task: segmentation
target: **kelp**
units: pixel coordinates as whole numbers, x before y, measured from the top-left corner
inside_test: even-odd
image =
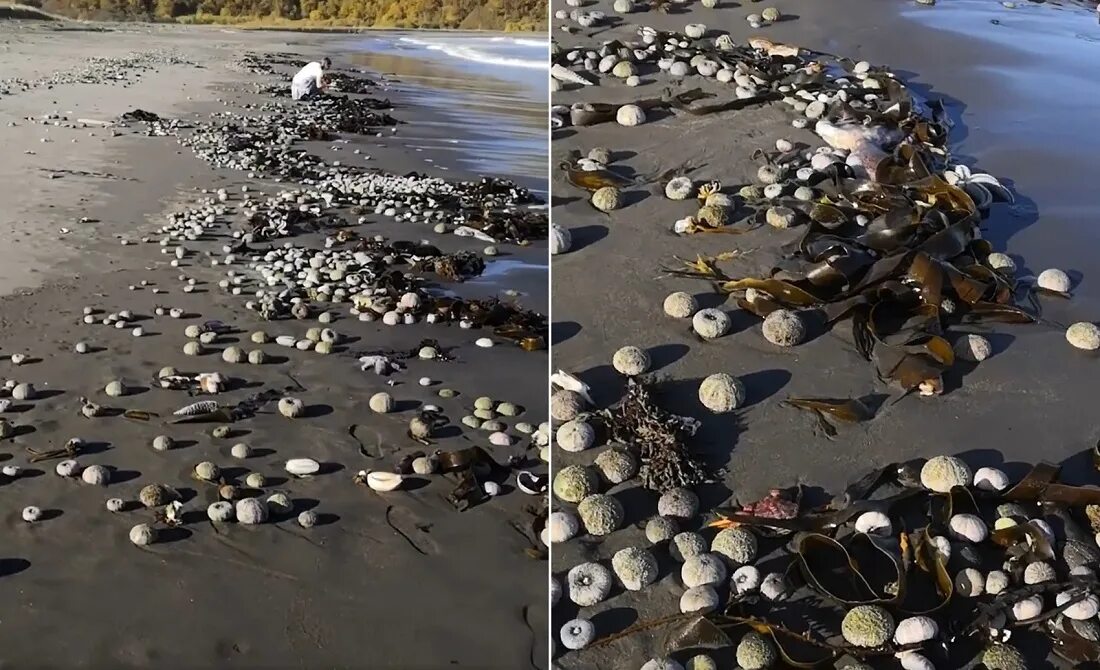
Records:
[[[609,169],[592,170],[588,171],[575,168],[568,162],[563,162],[560,167],[566,174],[566,178],[572,185],[587,191],[595,192],[601,188],[608,187],[620,188],[631,185],[633,181]]]
[[[837,430],[826,418],[826,415],[844,423],[857,423],[870,420],[875,415],[860,399],[792,398],[785,399],[784,404],[799,409],[810,412],[816,417],[818,425],[829,438],[837,436]]]
[[[678,257],[674,259],[682,264],[684,268],[676,267],[672,268],[664,267],[660,269],[667,275],[705,279],[715,281],[729,281],[728,276],[718,266],[719,262],[730,260],[741,255],[739,251],[730,251],[711,256],[697,255],[696,261],[686,261]]]
[[[820,300],[813,295],[792,283],[777,279],[743,278],[745,279],[726,281],[719,287],[723,292],[730,293],[737,291],[741,291],[751,288],[758,291],[762,291],[775,300],[788,307],[806,307],[818,304]]]
[[[1012,278],[991,269],[986,260],[994,249],[980,234],[981,212],[960,181],[952,184],[943,177],[942,150],[949,122],[941,106],[932,105],[920,113],[904,87],[892,78],[884,78],[891,102],[859,111],[842,102],[829,107],[829,119],[836,124],[855,123],[900,130],[903,138],[876,166],[869,179],[859,179],[838,163],[814,174],[815,197],[807,202],[788,197],[748,202],[756,207],[781,206],[794,209],[805,224],[799,240],[781,246],[779,259],[763,276],[738,276],[716,265],[699,272],[681,271],[681,275],[716,282],[721,292],[737,294],[738,307],[763,319],[778,309],[819,311],[829,328],[850,317],[857,352],[873,364],[877,378],[906,392],[918,390],[922,396],[943,393],[943,377],[955,364],[950,335],[956,326],[973,323],[1039,323],[1038,310],[1015,304],[1016,284]],[[752,157],[779,168],[789,177],[804,160],[798,148],[784,154],[757,150]],[[880,316],[884,311],[901,312],[912,321],[886,329]],[[835,436],[835,428],[819,421],[819,427],[826,436]],[[755,292],[752,301],[740,295],[751,287]],[[827,77],[810,86],[829,87]],[[783,75],[775,72],[777,81],[789,81]]]
[[[956,585],[944,556],[934,539],[944,535],[949,518],[962,513],[984,515],[1002,502],[1013,500],[1042,503],[1048,520],[1053,515],[1069,540],[1091,543],[1091,535],[1078,526],[1073,514],[1100,495],[1100,488],[1065,485],[1058,481],[1058,467],[1040,463],[1012,489],[999,491],[957,486],[945,493],[931,492],[918,484],[923,458],[882,466],[853,481],[831,503],[769,518],[769,502],[802,489],[773,490],[768,497],[739,509],[718,508],[716,526],[740,525],[758,533],[779,529],[793,531],[777,556],[760,557],[786,576],[789,587],[782,599],[770,600],[753,591],[732,591],[725,605],[713,613],[676,615],[637,623],[592,645],[600,648],[633,635],[665,630],[659,656],[694,650],[713,650],[736,646],[744,632],[752,631],[770,638],[787,667],[824,669],[844,657],[865,662],[907,651],[940,647],[948,653],[950,667],[962,667],[966,660],[958,658],[964,640],[1005,643],[1001,630],[1008,628],[1047,633],[1058,655],[1076,663],[1100,660],[1100,645],[1080,638],[1062,614],[1097,589],[1096,577],[1068,575],[1068,565],[1057,568],[1065,577],[1034,585],[1022,584],[1023,567],[1033,562],[1057,563],[1059,557],[1046,529],[1031,520],[991,531],[990,544],[954,545],[957,552],[998,547],[1005,553],[1003,569],[1014,576],[1014,585],[997,595],[956,597]],[[860,604],[886,607],[896,619],[920,615],[936,619],[941,634],[924,644],[902,645],[890,640],[878,648],[852,647],[835,636],[845,612]],[[852,531],[859,514],[879,511],[892,520],[894,532],[884,535]],[[1037,594],[1043,597],[1047,607],[1030,619],[1017,620],[1012,613],[1013,604]],[[963,560],[1001,564],[1001,560],[980,555]],[[1053,605],[1055,594],[1069,594],[1062,604]],[[1100,446],[1088,453],[1100,458]]]

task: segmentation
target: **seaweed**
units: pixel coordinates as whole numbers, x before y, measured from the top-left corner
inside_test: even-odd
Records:
[[[612,440],[629,445],[638,451],[641,465],[639,473],[643,486],[660,492],[679,487],[687,487],[708,481],[709,477],[701,461],[692,453],[688,444],[699,426],[695,420],[672,414],[657,405],[652,396],[653,381],[632,377],[628,382],[626,394],[616,406],[600,412],[599,417],[606,425]]]
[[[635,635],[665,631],[660,648],[667,655],[690,649],[716,649],[735,646],[741,632],[753,631],[771,638],[788,667],[823,668],[846,658],[865,662],[903,652],[938,647],[949,654],[951,668],[967,665],[962,654],[972,654],[970,642],[1007,644],[1005,629],[1024,630],[1048,636],[1055,654],[1076,664],[1100,660],[1100,645],[1081,637],[1062,615],[1066,609],[1095,593],[1098,583],[1094,575],[1069,574],[1068,566],[1059,567],[1062,576],[1041,584],[1025,584],[1017,573],[1014,585],[995,595],[959,597],[947,557],[933,538],[943,534],[948,519],[957,513],[982,513],[1007,500],[1039,502],[1052,523],[1056,517],[1066,539],[1091,546],[1092,537],[1077,525],[1077,515],[1100,492],[1100,488],[1072,486],[1058,482],[1058,467],[1040,463],[1016,486],[1004,491],[956,487],[945,493],[930,492],[914,481],[924,460],[884,465],[851,482],[829,505],[807,508],[786,506],[776,515],[774,501],[800,499],[801,487],[773,490],[767,498],[741,508],[716,508],[714,527],[737,525],[769,537],[779,529],[790,535],[782,549],[767,562],[785,574],[792,588],[782,600],[768,600],[756,592],[732,592],[720,610],[704,615],[688,614],[641,621],[592,645],[605,646]],[[846,611],[859,604],[885,607],[898,620],[908,616],[927,615],[938,622],[940,634],[930,641],[905,645],[893,640],[874,648],[858,648],[836,638],[839,621]],[[980,560],[998,564],[1001,559],[985,555],[993,546],[1003,551],[1006,571],[1021,573],[1030,562],[1058,562],[1059,552],[1044,528],[1033,520],[993,530],[988,544],[955,547],[955,551],[984,550]],[[854,519],[866,511],[882,512],[892,520],[895,530],[881,535],[853,532]],[[1036,616],[1018,621],[1011,608],[1022,599],[1039,594],[1048,605]],[[1062,594],[1060,604],[1053,605],[1054,594]]]

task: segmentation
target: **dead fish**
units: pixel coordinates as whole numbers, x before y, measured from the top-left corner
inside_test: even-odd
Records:
[[[200,401],[186,406],[175,411],[174,416],[193,416],[215,412],[220,407],[216,401]]]

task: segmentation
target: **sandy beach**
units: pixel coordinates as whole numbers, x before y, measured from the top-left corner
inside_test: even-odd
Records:
[[[516,471],[546,472],[533,439],[513,424],[544,422],[546,350],[526,351],[489,330],[423,322],[397,327],[358,321],[344,305],[316,304],[309,320],[264,321],[243,306],[257,285],[243,253],[231,268],[244,279],[245,296],[222,289],[229,229],[241,223],[246,199],[274,195],[292,185],[209,165],[171,137],[147,136],[145,123],[116,124],[122,114],[139,108],[167,118],[201,122],[214,113],[250,114],[273,99],[256,94],[256,86],[282,81],[234,67],[245,54],[287,53],[303,62],[331,53],[337,69],[350,67],[334,36],[135,25],[0,21],[0,141],[3,147],[0,280],[0,379],[34,384],[34,399],[11,403],[5,415],[16,434],[3,442],[2,465],[22,468],[3,480],[7,532],[0,589],[9,605],[3,624],[8,640],[0,658],[9,667],[546,668],[546,562],[537,539],[524,533],[543,508],[542,495],[525,495],[516,488]],[[391,98],[400,129],[378,128],[379,136],[310,145],[325,160],[401,175],[415,171],[452,180],[477,179],[453,153],[411,149],[401,137],[432,118],[402,101],[398,84],[372,95]],[[389,471],[415,451],[453,451],[481,446],[499,463],[515,463],[499,480],[500,494],[459,512],[447,499],[461,473],[412,477],[396,492],[379,492],[352,481],[359,470]],[[206,508],[222,494],[218,484],[194,479],[194,467],[205,460],[219,465],[223,482],[241,486],[250,472],[264,475],[259,500],[284,492],[292,502],[259,525],[209,522]],[[214,437],[215,424],[172,424],[173,410],[206,398],[230,406],[255,393],[292,387],[305,406],[304,417],[289,420],[270,403],[253,417],[230,424],[228,436]],[[169,214],[217,200],[222,188],[226,214],[173,266],[157,241]],[[483,250],[485,241],[432,233],[432,228],[365,212],[356,232],[393,241],[426,239],[446,253]],[[106,465],[111,479],[105,488],[55,474],[56,459],[30,463],[31,453],[61,448],[72,438],[83,439],[80,466]],[[503,419],[512,446],[490,446],[488,433],[459,423],[481,396],[517,404],[523,413]],[[431,338],[453,361],[408,359],[406,370],[386,377],[362,370],[356,356],[372,351],[414,349]],[[158,387],[157,372],[167,365],[187,373],[220,372],[234,380],[223,394],[199,397]],[[138,502],[140,489],[155,482],[176,489],[184,503],[182,526],[160,524]],[[330,355],[253,342],[254,330],[301,339],[315,326],[332,328],[341,338]],[[514,286],[507,276],[477,286],[478,297],[494,297],[545,311],[545,282]],[[428,404],[437,404],[450,423],[434,432],[427,447],[408,438],[409,423]],[[201,356],[185,356],[186,329],[217,319],[230,327]],[[156,414],[148,420],[81,415],[81,397],[108,407]],[[527,247],[500,242],[498,262],[545,258],[544,241]],[[230,346],[266,351],[264,365],[226,364],[221,352]],[[258,244],[263,251],[286,243],[322,248],[325,234],[314,232]],[[83,323],[88,306],[99,318],[128,309],[133,313],[125,328]],[[293,478],[283,468],[290,458],[311,458],[322,465],[313,477]],[[136,547],[127,536],[141,522],[159,527],[158,542]],[[396,400],[395,411],[383,415],[368,408],[368,398],[385,390]],[[428,288],[465,295],[465,287],[434,278]],[[103,392],[111,380],[123,380],[130,392],[117,398]],[[150,446],[159,434],[175,440],[163,453]],[[312,509],[317,525],[301,528],[296,517]],[[106,499],[121,498],[127,511],[108,512]],[[252,447],[248,459],[230,454],[238,442]],[[184,317],[157,316],[157,307],[181,309]],[[42,510],[37,522],[23,521],[28,505]],[[317,315],[326,306],[335,319],[318,324]],[[493,349],[473,346],[480,336],[494,340]]]
[[[760,277],[776,264],[782,245],[797,241],[803,230],[778,231],[766,225],[741,235],[703,234],[677,236],[671,226],[695,210],[663,195],[664,179],[625,188],[623,207],[604,215],[559,171],[553,175],[553,222],[572,231],[572,251],[553,257],[553,366],[572,372],[591,386],[597,408],[609,407],[622,397],[627,381],[611,367],[612,354],[629,344],[648,351],[664,407],[702,422],[692,446],[720,475],[717,482],[696,487],[701,513],[680,529],[698,531],[715,505],[758,500],[772,488],[804,484],[820,495],[836,493],[860,475],[891,463],[940,454],[958,455],[972,467],[998,466],[1016,481],[1038,460],[1063,464],[1062,478],[1075,483],[1096,483],[1087,452],[1098,436],[1087,398],[1095,383],[1092,357],[1067,345],[1064,326],[1098,318],[1093,229],[1082,207],[1095,157],[1070,111],[1063,120],[1041,120],[1040,104],[1027,96],[1036,81],[1083,81],[1074,61],[1094,49],[1096,18],[1078,6],[1054,7],[1029,4],[1017,13],[994,2],[940,3],[933,7],[849,0],[827,3],[774,3],[784,18],[755,29],[744,18],[771,5],[721,2],[711,10],[695,2],[664,12],[641,8],[624,15],[602,0],[577,10],[555,1],[552,11],[604,11],[608,19],[589,29],[568,18],[553,20],[552,35],[564,53],[578,47],[594,49],[611,40],[637,41],[639,26],[683,32],[686,24],[705,24],[708,39],[727,32],[737,45],[753,36],[891,69],[911,90],[930,100],[942,99],[955,125],[948,143],[955,158],[1012,186],[1016,204],[994,204],[981,226],[983,237],[1015,259],[1018,276],[1034,275],[1051,266],[1065,269],[1073,279],[1072,300],[1042,299],[1043,316],[1052,323],[972,328],[991,342],[994,355],[979,364],[947,373],[943,395],[901,399],[876,379],[874,369],[858,353],[847,328],[818,329],[799,347],[778,348],[762,337],[760,320],[707,282],[671,276],[662,269],[732,250],[740,255],[721,266],[733,277]],[[767,103],[705,117],[658,111],[636,128],[610,123],[554,131],[552,164],[600,146],[611,151],[613,168],[628,176],[660,175],[687,167],[695,185],[718,180],[729,194],[757,180],[756,148],[773,152],[779,138],[812,149],[824,144],[812,130],[791,127],[794,115],[786,105]],[[616,584],[608,598],[590,607],[576,607],[565,594],[553,611],[552,633],[577,616],[594,622],[598,638],[615,635],[633,624],[677,613],[683,585],[679,565],[663,546],[652,546],[659,566],[657,581],[636,593]],[[643,529],[656,510],[657,495],[632,480],[608,489],[626,509],[621,531],[602,537],[585,536],[553,546],[552,572],[564,585],[569,569],[587,560],[604,563],[626,547],[651,547]],[[653,68],[642,70],[636,89],[609,75],[587,75],[597,86],[567,85],[551,97],[555,105],[586,101],[620,104],[700,87],[723,101],[733,96],[733,86],[694,75],[676,80]],[[595,649],[569,652],[558,643],[554,662],[561,668],[635,668],[662,653],[663,633],[650,631]],[[842,425],[835,440],[816,431],[812,416],[781,404],[788,397],[850,398],[870,395],[888,400],[868,423]],[[732,320],[728,335],[706,342],[691,332],[689,320],[668,318],[661,302],[675,290],[693,294],[702,308],[719,308]],[[719,371],[738,376],[747,391],[744,406],[728,414],[710,414],[696,394],[702,379]],[[555,471],[567,464],[591,464],[601,447],[578,453],[555,449]],[[1086,91],[1062,89],[1067,111],[1089,99]],[[735,667],[732,647],[713,653],[718,668]],[[574,507],[555,499],[558,510]],[[676,654],[682,664],[693,654]]]

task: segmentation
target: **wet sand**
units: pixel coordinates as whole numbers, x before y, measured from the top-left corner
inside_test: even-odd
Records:
[[[244,52],[295,51],[308,58],[325,52],[332,37],[105,25],[111,31],[64,30],[42,24],[0,23],[6,75],[32,79],[78,67],[92,52],[103,58],[168,49],[196,65],[161,65],[129,84],[60,84],[4,94],[0,85],[0,139],[8,158],[0,169],[0,229],[9,241],[0,252],[0,378],[33,382],[43,396],[8,410],[19,434],[1,445],[4,465],[23,465],[25,476],[3,483],[7,528],[0,591],[8,604],[3,662],[13,667],[490,668],[546,667],[545,563],[523,553],[531,544],[510,525],[530,519],[524,508],[539,502],[505,482],[503,495],[460,514],[445,499],[454,482],[440,474],[395,493],[376,493],[351,481],[358,469],[389,469],[400,456],[423,448],[405,436],[408,421],[423,402],[439,404],[454,425],[481,394],[527,407],[519,421],[544,421],[546,352],[528,353],[505,343],[486,350],[472,345],[481,332],[421,324],[396,328],[354,321],[341,308],[332,327],[348,339],[332,356],[248,343],[249,331],[302,335],[315,321],[262,322],[216,284],[225,268],[209,266],[225,241],[214,238],[174,269],[156,245],[135,242],[163,224],[165,214],[202,199],[201,189],[228,188],[231,208],[240,203],[242,185],[273,195],[280,185],[210,168],[170,138],[141,136],[136,125],[113,138],[106,129],[49,127],[22,120],[47,113],[106,120],[138,107],[166,116],[192,118],[261,101],[249,92],[257,78],[225,67]],[[193,400],[183,392],[149,388],[157,370],[170,364],[184,371],[222,371],[245,384],[218,399],[232,403],[264,388],[284,388],[291,374],[305,389],[306,417],[291,422],[271,410],[235,425],[229,439],[213,438],[210,424],[191,426],[80,416],[78,398],[166,415]],[[204,514],[217,489],[189,477],[195,463],[215,461],[231,478],[258,471],[268,477],[264,495],[285,490],[295,510],[261,526],[212,525]],[[186,498],[184,527],[164,531],[161,542],[139,549],[126,538],[132,525],[153,520],[144,508],[113,515],[103,507],[109,496],[134,501],[141,486],[155,481],[177,487]],[[184,326],[218,318],[240,331],[214,344],[263,348],[276,362],[259,366],[224,364],[216,351],[198,358],[183,355]],[[456,362],[410,361],[408,371],[387,379],[358,369],[354,350],[413,347],[425,337],[455,348]],[[26,448],[56,448],[75,436],[91,444],[79,462],[114,467],[111,485],[100,488],[54,475],[54,461],[29,465]],[[400,133],[374,141],[371,163],[387,171],[464,176],[445,154],[434,155],[434,166],[403,145]],[[485,245],[369,216],[363,232],[401,239],[428,238],[446,250],[479,249]],[[146,334],[80,323],[85,305],[107,312],[132,309]],[[451,426],[436,441],[441,450],[488,444],[485,435]],[[311,457],[325,465],[318,477],[288,480],[282,464],[292,457]],[[366,407],[371,394],[386,390],[398,400],[398,412],[379,416]],[[537,452],[524,438],[511,448],[491,448],[498,460],[523,453],[538,472]],[[102,387],[120,377],[138,390],[120,399],[107,398]],[[382,457],[366,458],[347,431],[352,423],[364,427],[357,435]],[[419,112],[395,99],[394,114],[415,129]],[[321,523],[306,531],[293,520],[303,509],[314,509]],[[180,444],[164,454],[149,447],[155,435],[168,434]],[[44,509],[44,520],[28,525],[19,515],[28,504]],[[253,446],[254,456],[238,462],[228,451],[238,441]],[[185,319],[152,316],[156,305],[184,308]],[[181,292],[180,274],[199,280],[194,293]],[[28,352],[33,361],[16,367],[8,357],[13,352]],[[82,357],[71,350],[82,339],[94,348]],[[533,286],[520,302],[545,302]],[[436,396],[443,386],[461,391],[453,400]],[[496,294],[513,285],[505,280],[483,291]],[[423,375],[439,381],[426,389],[415,382]],[[320,243],[316,235],[293,243]],[[501,244],[504,260],[515,247]]]
[[[593,386],[598,405],[617,401],[625,382],[609,365],[614,350],[628,344],[649,349],[657,375],[667,377],[666,406],[703,421],[696,445],[710,463],[727,469],[721,483],[700,488],[704,510],[729,498],[756,500],[771,487],[801,483],[835,492],[858,475],[888,463],[941,453],[960,454],[973,465],[1000,465],[1017,479],[1029,463],[1044,460],[1065,464],[1063,478],[1080,483],[1093,475],[1087,451],[1099,436],[1088,401],[1095,386],[1094,360],[1069,347],[1058,327],[1002,325],[983,332],[993,344],[994,356],[963,375],[948,376],[946,394],[932,399],[910,397],[886,407],[867,425],[843,426],[833,442],[815,434],[811,417],[779,404],[787,396],[848,397],[886,393],[843,329],[819,335],[794,349],[780,350],[763,340],[758,321],[698,281],[662,276],[660,267],[737,248],[749,252],[727,267],[733,276],[754,276],[770,267],[778,245],[794,238],[768,228],[740,236],[713,235],[673,236],[670,226],[691,209],[640,187],[627,195],[627,207],[604,216],[558,172],[553,177],[553,221],[573,230],[574,251],[554,257],[553,321],[554,367],[573,371]],[[952,140],[966,163],[1013,184],[1017,205],[996,204],[981,228],[997,249],[1015,255],[1021,275],[1061,266],[1076,280],[1072,301],[1043,300],[1044,316],[1061,324],[1098,318],[1093,222],[1084,215],[1090,177],[1097,165],[1096,153],[1077,149],[1094,141],[1078,127],[1010,96],[996,73],[1040,72],[1025,81],[1059,80],[1062,69],[983,40],[928,28],[912,16],[942,9],[848,0],[828,3],[774,3],[790,18],[754,31],[744,18],[768,5],[725,3],[711,10],[694,3],[677,13],[637,12],[591,40],[552,30],[562,47],[631,37],[638,26],[680,30],[689,22],[728,32],[739,45],[752,35],[890,67],[919,93],[944,98],[957,124]],[[556,165],[569,151],[605,147],[633,174],[658,174],[690,163],[696,183],[719,179],[729,192],[755,180],[754,148],[772,148],[779,137],[817,147],[823,142],[810,131],[791,128],[792,112],[778,104],[704,117],[663,117],[632,129],[610,124],[556,132],[551,158]],[[584,611],[603,637],[632,623],[678,612],[679,566],[665,555],[658,582],[639,593],[613,592],[611,599]],[[625,546],[645,546],[644,521],[654,513],[656,496],[631,484],[613,490],[626,507],[626,528],[594,545],[574,541],[554,546],[552,572],[559,577],[581,561],[606,559]],[[685,322],[664,317],[660,302],[677,289],[696,294],[702,307],[722,307],[734,322],[730,334],[711,342],[699,342]],[[554,655],[562,668],[635,668],[660,651],[660,635],[640,635],[602,650]],[[644,76],[635,90],[607,77],[597,86],[554,93],[554,104],[586,100],[620,103],[657,96],[671,81],[664,74]],[[748,391],[746,407],[730,415],[712,416],[700,405],[695,392],[701,378],[719,371],[740,376]],[[984,12],[1028,31],[1027,17],[991,3],[980,3]],[[552,615],[554,633],[579,611],[564,597]],[[1088,93],[1066,89],[1058,108],[1070,111],[1086,103]],[[555,465],[590,461],[595,453],[570,454],[556,449]],[[1077,9],[1082,33],[1096,35],[1095,16]],[[731,648],[714,655],[721,668],[733,667]],[[1064,53],[1070,59],[1075,44],[1088,54],[1094,44],[1069,42]],[[586,7],[616,16],[609,1]],[[690,77],[681,88],[699,86],[700,77]],[[551,11],[569,7],[556,1]],[[1010,99],[1016,104],[999,114]]]

